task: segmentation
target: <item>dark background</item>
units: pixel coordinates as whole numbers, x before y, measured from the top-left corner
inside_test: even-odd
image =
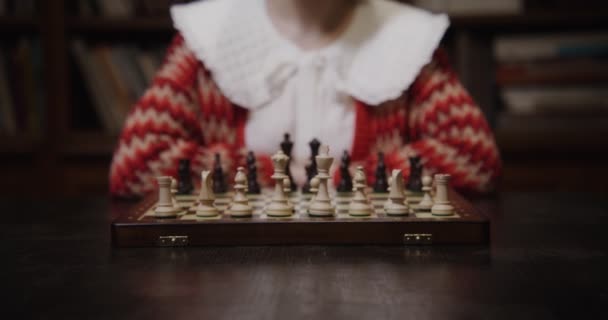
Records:
[[[0,1],[8,6],[0,16],[0,46],[8,71],[0,81],[9,82],[10,93],[20,92],[20,100],[33,101],[29,108],[16,105],[18,115],[33,113],[33,120],[19,127],[16,132],[0,134],[0,194],[21,197],[38,196],[107,194],[108,168],[117,137],[104,128],[85,83],[86,79],[72,50],[72,42],[78,38],[91,48],[129,45],[158,56],[174,33],[167,9],[170,1],[137,1],[131,14],[110,17],[94,6],[97,1],[55,0],[51,1],[33,1],[33,9],[18,1]],[[494,128],[505,166],[500,189],[526,191],[551,190],[595,192],[605,192],[608,173],[606,150],[607,106],[589,106],[583,101],[550,111],[543,109],[523,115],[514,114],[501,97],[503,90],[513,87],[540,88],[549,86],[559,87],[597,88],[608,82],[608,74],[597,72],[587,75],[534,78],[518,75],[506,78],[498,73],[506,64],[495,57],[493,47],[495,42],[505,36],[527,35],[544,37],[556,33],[573,33],[582,39],[591,33],[608,31],[608,10],[602,1],[524,1],[520,10],[500,13],[492,12],[451,14],[452,26],[443,41],[463,81],[480,105]],[[523,61],[522,66],[543,65],[548,61]],[[590,59],[600,67],[606,64],[601,57]],[[553,58],[548,62],[560,67],[561,58]],[[94,10],[90,12],[79,2],[87,2]],[[30,44],[25,52],[21,50],[23,41]]]

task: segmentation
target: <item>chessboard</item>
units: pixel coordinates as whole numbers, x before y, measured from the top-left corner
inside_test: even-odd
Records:
[[[450,188],[449,195],[456,212],[450,216],[438,216],[416,209],[416,205],[421,199],[421,194],[410,193],[407,198],[411,209],[407,216],[388,216],[383,209],[388,197],[388,193],[369,193],[375,211],[370,216],[358,217],[348,215],[348,208],[352,194],[331,192],[332,204],[336,210],[332,217],[313,217],[308,214],[307,206],[310,202],[311,195],[298,192],[289,194],[289,202],[293,204],[294,214],[288,217],[270,217],[264,210],[269,203],[272,195],[272,190],[263,190],[261,195],[247,195],[250,204],[253,208],[253,215],[249,217],[232,217],[226,210],[233,196],[231,193],[217,194],[214,205],[221,213],[215,217],[200,217],[196,215],[197,198],[196,193],[174,196],[180,211],[174,218],[156,218],[154,211],[158,202],[158,196],[155,192],[137,203],[118,213],[111,227],[113,244],[117,247],[177,246],[228,245],[307,245],[312,244],[335,245],[418,245],[443,244],[486,244],[489,240],[489,220],[468,201]]]

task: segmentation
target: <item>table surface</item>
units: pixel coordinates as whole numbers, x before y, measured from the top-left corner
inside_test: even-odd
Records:
[[[110,242],[110,208],[125,204],[101,198],[40,200],[36,201],[1,200],[4,210],[0,266],[3,312],[21,317],[39,318],[220,319],[392,319],[459,318],[524,319],[579,318],[586,315],[607,313],[608,297],[608,200],[605,196],[567,193],[505,193],[495,198],[476,202],[491,218],[491,244],[487,246],[389,246],[329,246],[221,247],[113,249]]]

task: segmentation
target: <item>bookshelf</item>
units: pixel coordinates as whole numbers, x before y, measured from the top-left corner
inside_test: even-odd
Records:
[[[75,128],[73,123],[80,120],[74,110],[88,103],[74,98],[79,79],[74,76],[74,60],[70,48],[70,41],[77,36],[93,43],[132,40],[137,42],[166,44],[173,34],[172,24],[168,16],[123,18],[79,17],[70,12],[70,0],[39,1],[37,5],[39,14],[32,17],[17,17],[0,16],[0,34],[11,38],[21,34],[40,37],[45,66],[44,81],[46,88],[45,105],[47,109],[44,133],[38,138],[27,135],[15,137],[0,137],[0,172],[11,184],[1,192],[12,194],[45,194],[53,193],[73,195],[106,192],[109,161],[117,140],[116,135],[106,133],[97,126]],[[496,35],[581,30],[608,30],[608,12],[600,10],[587,11],[581,9],[570,12],[533,11],[515,15],[460,16],[452,18],[452,25],[445,42],[464,83],[482,107],[493,125],[497,124],[501,106],[498,97],[494,71],[496,66],[492,56],[492,40]],[[505,163],[503,187],[539,189],[554,185],[558,187],[583,186],[586,176],[608,173],[602,162],[606,160],[607,142],[594,137],[607,133],[608,129],[598,132],[582,132],[566,129],[558,131],[545,132],[535,127],[534,122],[526,126],[496,128],[496,135]],[[542,123],[548,120],[540,116],[536,121]]]

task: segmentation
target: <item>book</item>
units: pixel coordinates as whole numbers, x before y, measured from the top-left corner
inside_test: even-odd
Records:
[[[173,1],[171,0],[137,0],[133,2],[137,14],[141,16],[166,16]]]
[[[0,16],[3,16],[8,14],[8,11],[7,0],[0,0]]]
[[[565,115],[556,115],[552,116],[542,115],[521,115],[504,112],[498,116],[497,127],[497,131],[502,131],[507,130],[511,132],[526,133],[541,133],[547,136],[559,133],[571,132],[572,134],[584,135],[590,132],[597,133],[608,133],[608,114],[596,115],[582,115],[577,117],[573,117]]]
[[[79,16],[84,17],[96,16],[99,15],[100,10],[96,0],[81,0],[77,2],[77,12]]]
[[[34,90],[38,93],[35,96],[35,103],[34,116],[35,122],[34,135],[40,136],[45,131],[46,117],[46,97],[47,89],[46,91],[45,81],[43,77],[44,73],[44,65],[42,49],[40,41],[37,39],[32,42],[32,60],[33,72],[35,76],[35,86]]]
[[[117,122],[110,110],[113,104],[112,103],[111,92],[107,89],[107,85],[102,82],[105,80],[99,77],[100,73],[99,69],[94,62],[91,54],[82,40],[77,39],[72,41],[71,48],[82,75],[89,94],[92,98],[93,104],[105,131],[110,134],[116,134],[120,131],[116,124]]]
[[[608,111],[608,85],[586,86],[549,86],[541,87],[537,86],[529,87],[506,87],[501,90],[500,95],[504,103],[506,111],[512,114],[522,115],[543,114],[587,114],[602,113]]]
[[[146,83],[148,86],[152,83],[155,76],[161,65],[161,61],[157,56],[150,52],[141,51],[136,55],[136,59],[140,69],[144,76]]]
[[[20,81],[22,81],[21,87],[23,100],[24,111],[24,119],[23,130],[33,136],[36,136],[40,134],[39,126],[37,98],[40,93],[37,91],[36,78],[40,78],[34,72],[32,47],[34,43],[23,38],[19,43],[16,50],[19,68],[21,71]]]
[[[117,68],[121,78],[123,79],[127,87],[130,105],[132,105],[142,95],[146,88],[146,82],[136,62],[136,48],[129,46],[114,46],[111,51],[111,56],[112,62]]]
[[[11,91],[9,85],[8,70],[6,66],[7,61],[4,53],[0,50],[0,133],[12,136],[17,135],[17,127],[16,118],[14,110],[15,106],[11,95]]]
[[[415,0],[414,5],[436,12],[444,12],[451,15],[477,15],[500,14],[516,14],[522,12],[523,8],[523,0]]]
[[[111,53],[111,48],[107,46],[97,46],[92,51],[95,60],[99,68],[98,76],[105,80],[104,83],[108,85],[108,91],[110,91],[114,101],[110,110],[112,113],[118,127],[122,127],[123,123],[126,118],[132,102],[129,96],[129,92],[125,80],[122,76],[117,65],[113,64]]]
[[[117,0],[98,0],[96,3],[100,10],[101,15],[105,17],[112,18],[124,18],[129,17],[134,15],[134,9],[132,1]]]
[[[502,62],[527,61],[534,61],[546,59],[593,57],[608,57],[608,33],[602,32],[596,33],[573,33],[509,36],[497,37],[494,42],[493,47],[494,55],[497,61]]]
[[[528,62],[508,63],[499,64],[496,68],[496,84],[510,86],[535,85],[545,85],[587,83],[608,82],[608,59],[594,59],[581,58],[577,59],[564,59],[541,61]]]

